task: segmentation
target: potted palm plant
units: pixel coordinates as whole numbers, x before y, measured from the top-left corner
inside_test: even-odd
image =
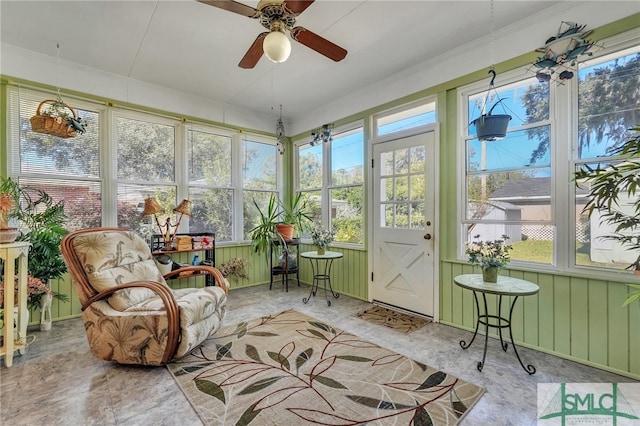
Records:
[[[262,210],[254,198],[253,202],[259,214],[259,224],[249,231],[252,242],[252,246],[255,253],[263,253],[268,257],[270,247],[274,243],[282,247],[283,252],[287,253],[287,243],[290,242],[296,233],[299,235],[309,228],[312,222],[310,207],[308,200],[299,193],[292,197],[285,203],[278,199],[275,195],[271,195],[268,203],[265,209]]]
[[[18,232],[17,241],[28,241],[30,245],[28,260],[28,271],[30,282],[39,281],[48,288],[51,280],[60,278],[66,271],[66,266],[61,255],[60,244],[63,237],[67,232],[63,226],[66,219],[63,200],[56,202],[45,191],[21,186],[10,178],[3,178],[0,184],[0,193],[11,199],[11,206],[10,215],[18,221],[20,225]],[[46,294],[64,301],[69,300],[67,295],[44,290],[37,286],[30,287],[29,302],[30,307],[41,307],[41,297]]]

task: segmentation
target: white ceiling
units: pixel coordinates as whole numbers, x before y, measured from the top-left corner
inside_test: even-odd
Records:
[[[451,51],[460,51],[462,46],[478,49],[480,39],[488,65],[495,54],[486,42],[491,40],[491,3],[487,1],[378,1],[374,0],[346,1],[317,0],[299,16],[296,23],[345,48],[349,52],[343,61],[336,63],[292,40],[291,57],[283,64],[273,64],[264,55],[253,70],[240,69],[237,64],[258,34],[265,30],[256,20],[190,0],[170,1],[2,1],[0,5],[2,43],[52,57],[56,56],[56,43],[60,44],[61,60],[131,79],[156,85],[264,114],[277,115],[280,104],[287,121],[298,121],[318,110],[319,106],[329,105],[351,93],[361,93],[373,85],[426,63],[432,65]],[[562,19],[571,20],[557,12],[575,8],[575,2],[547,1],[498,1],[494,3],[494,36],[504,29],[528,25],[549,15],[559,16],[543,24],[555,32]],[[544,45],[544,39],[538,39],[532,46]],[[255,8],[258,1],[243,1]],[[615,6],[626,2],[605,2]],[[408,87],[403,95],[416,91]],[[385,99],[370,99],[381,104]]]

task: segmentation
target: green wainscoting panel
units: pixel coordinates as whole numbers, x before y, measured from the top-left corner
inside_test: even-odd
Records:
[[[571,294],[570,305],[570,325],[570,339],[571,355],[580,359],[589,359],[588,350],[589,331],[588,326],[589,323],[588,300],[589,291],[582,291],[581,286],[588,285],[581,279],[573,279],[572,277],[570,287]]]
[[[640,379],[640,302],[624,307],[622,306],[629,289],[624,283],[578,277],[532,272],[525,272],[511,269],[501,271],[501,275],[507,275],[537,283],[540,287],[539,294],[519,298],[514,309],[512,326],[516,343],[534,349],[634,378]],[[440,322],[472,331],[475,326],[475,307],[473,301],[464,293],[473,293],[455,285],[452,278],[460,274],[480,272],[466,263],[443,261],[441,265],[440,300]],[[490,310],[496,308],[495,299],[487,298]],[[506,298],[503,302],[503,315],[508,315]],[[543,371],[545,366],[537,366],[539,371]],[[497,337],[495,332],[489,334]]]
[[[236,258],[244,259],[248,261],[247,271],[250,279],[241,279],[234,277],[228,277],[230,289],[241,288],[261,284],[268,282],[270,277],[268,261],[264,254],[256,254],[250,245],[241,245],[237,246],[226,246],[216,248],[216,266],[220,267],[231,259]]]
[[[539,347],[549,352],[553,352],[555,347],[554,343],[555,339],[554,325],[555,321],[555,306],[553,276],[534,274],[535,276],[529,277],[532,282],[536,282],[540,288],[539,292],[537,296],[538,301],[539,317],[538,329],[539,337]]]
[[[619,284],[609,286],[607,300],[609,312],[608,335],[609,360],[608,364],[614,368],[625,370],[629,367],[629,341],[630,337],[637,339],[639,335],[633,336],[629,336],[629,310],[621,308],[627,293],[627,286],[623,284]],[[633,307],[637,307],[638,303],[635,303]],[[640,353],[633,356],[639,357]]]
[[[367,252],[360,249],[353,249],[341,247],[330,247],[329,250],[343,253],[343,257],[339,259],[334,260],[331,272],[331,283],[334,291],[359,299],[368,300],[368,289]],[[310,284],[313,282],[310,260],[301,258],[300,271],[300,278],[302,282]],[[300,246],[300,252],[311,251],[315,251],[316,247],[312,245],[304,244]]]
[[[629,370],[638,373],[640,376],[640,309],[633,309],[629,309],[629,329],[627,337],[629,344],[629,352],[630,356],[629,363]],[[636,301],[635,306],[640,305]]]
[[[589,283],[588,295],[589,293],[588,306],[588,337],[589,347],[588,345],[589,360],[594,363],[606,365],[608,361],[608,346],[606,341],[603,341],[602,336],[607,336],[607,324],[608,306],[606,302],[607,298],[607,284],[603,281],[592,280]]]
[[[570,316],[571,289],[570,285],[571,281],[570,277],[556,276],[554,279],[554,322],[553,326],[554,332],[554,350],[569,355],[571,354],[571,314]]]

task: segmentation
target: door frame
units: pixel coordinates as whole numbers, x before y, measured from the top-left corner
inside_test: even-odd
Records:
[[[434,145],[432,153],[434,157],[434,180],[432,189],[434,201],[434,225],[433,278],[434,286],[433,295],[434,299],[433,314],[433,322],[439,323],[440,293],[440,264],[439,255],[440,241],[439,236],[441,227],[440,222],[440,148],[439,123],[432,123],[427,125],[369,139],[367,146],[367,159],[370,170],[367,179],[367,260],[368,265],[367,280],[367,295],[369,303],[373,301],[372,295],[373,253],[374,229],[373,218],[374,183],[371,163],[373,159],[373,146],[429,132],[434,132]]]

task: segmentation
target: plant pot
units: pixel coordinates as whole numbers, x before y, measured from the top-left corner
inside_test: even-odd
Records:
[[[19,230],[16,228],[9,228],[5,229],[0,229],[0,243],[11,243],[15,241],[19,234]]]
[[[483,115],[473,120],[472,124],[476,126],[476,132],[478,140],[489,141],[493,141],[504,138],[506,136],[506,132],[509,122],[512,118],[510,115],[502,114],[496,115]]]
[[[325,253],[325,248],[320,246],[318,246],[317,249],[317,254],[320,255],[324,255]]]
[[[499,267],[487,267],[483,269],[482,270],[483,281],[485,282],[494,283],[497,283]]]
[[[276,224],[276,228],[277,232],[281,235],[283,239],[287,242],[291,241],[293,237],[294,231],[294,226],[289,224],[279,223],[281,224]]]

